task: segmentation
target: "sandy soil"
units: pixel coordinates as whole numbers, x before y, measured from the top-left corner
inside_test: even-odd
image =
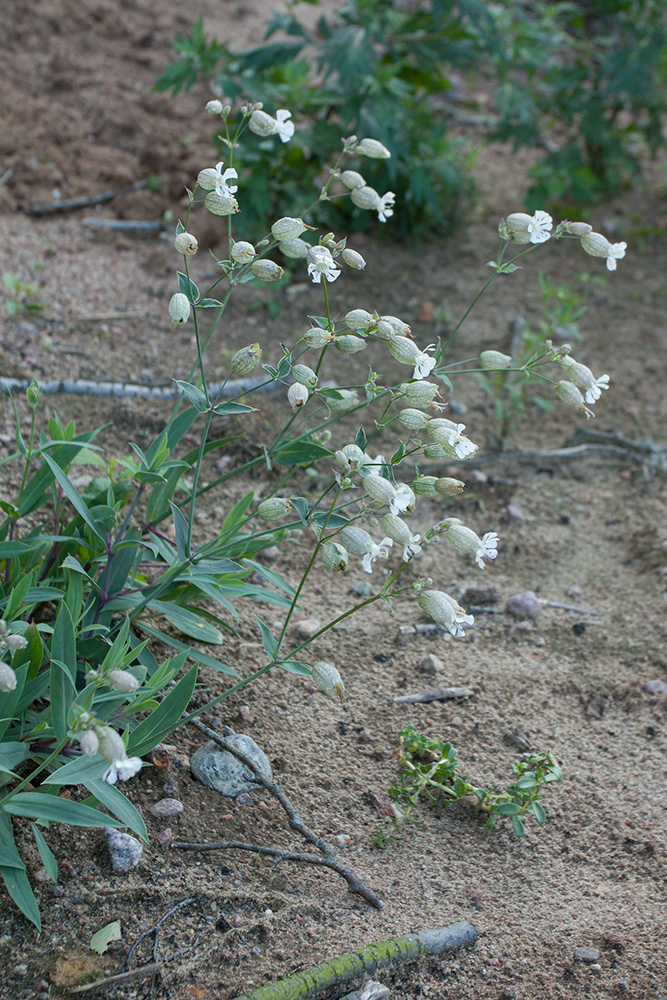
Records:
[[[400,604],[391,618],[378,604],[321,640],[314,655],[335,662],[347,683],[346,702],[329,701],[301,677],[270,675],[220,705],[213,718],[257,739],[304,818],[386,902],[374,911],[332,873],[233,853],[199,855],[174,852],[168,839],[237,839],[301,850],[275,801],[262,792],[244,804],[222,799],[193,780],[183,760],[204,740],[192,727],[174,735],[168,770],[145,768],[127,791],[145,813],[151,838],[139,867],[127,876],[113,875],[100,834],[55,827],[47,835],[61,869],[59,885],[42,882],[38,855],[26,848],[45,920],[41,937],[2,896],[0,951],[5,977],[1,997],[47,997],[85,981],[117,973],[135,938],[180,900],[195,900],[165,924],[158,957],[198,944],[165,967],[154,997],[228,998],[366,944],[417,930],[470,919],[480,935],[474,950],[381,974],[393,997],[474,1000],[600,997],[656,998],[667,995],[665,963],[667,824],[665,697],[647,683],[667,680],[665,478],[639,455],[596,452],[574,460],[497,458],[464,472],[468,491],[444,508],[477,530],[500,533],[499,558],[483,572],[445,546],[429,550],[413,570],[498,613],[480,613],[465,640],[399,634],[400,626],[421,620]],[[191,15],[177,3],[29,0],[0,10],[0,34],[11,57],[0,62],[0,173],[13,172],[0,187],[2,268],[37,283],[45,311],[1,320],[0,371],[5,376],[113,378],[158,382],[184,376],[195,357],[191,337],[166,322],[166,302],[173,289],[174,253],[163,236],[109,236],[82,224],[84,216],[154,219],[182,204],[182,188],[212,159],[203,88],[172,100],[150,91],[175,32],[185,30]],[[547,246],[527,268],[492,286],[455,345],[454,360],[474,357],[483,347],[508,348],[507,316],[539,317],[538,269],[587,295],[576,357],[611,376],[613,385],[597,405],[596,429],[665,445],[665,289],[664,196],[659,173],[649,171],[644,185],[587,216],[596,228],[628,241],[630,248],[615,276],[571,245]],[[357,242],[370,266],[336,284],[336,311],[360,306],[402,316],[425,345],[439,332],[428,304],[458,317],[486,278],[498,219],[520,205],[525,159],[494,146],[477,160],[481,199],[457,242],[402,248],[390,240]],[[520,752],[507,734],[518,728],[533,749],[551,749],[565,775],[544,794],[548,823],[519,841],[504,827],[488,832],[477,815],[460,806],[422,811],[401,840],[379,851],[370,839],[382,821],[376,805],[396,776],[398,731],[406,724],[457,745],[464,770],[481,783],[501,783]],[[316,289],[297,276],[287,292],[241,289],[210,352],[210,376],[222,373],[230,350],[259,339],[271,361],[321,307]],[[65,396],[54,405],[81,427],[109,423],[104,440],[116,454],[155,433],[166,412],[163,405]],[[45,219],[28,218],[21,209],[37,201],[89,195],[136,182],[152,171],[165,177],[163,193],[135,192],[99,210]],[[579,416],[561,407],[552,415],[532,411],[511,446],[526,451],[560,448],[582,425]],[[368,579],[358,567],[307,586],[301,617],[326,619],[357,598],[352,586]],[[259,39],[258,6],[207,0],[200,6],[221,36]],[[267,489],[257,475],[203,504],[196,528],[203,540],[243,491]],[[261,653],[251,607],[246,607],[239,638],[223,651],[241,673],[249,673]],[[455,383],[472,438],[482,440],[492,415],[473,379]],[[545,606],[538,620],[522,621],[504,612],[506,598],[526,590],[579,611]],[[448,685],[468,685],[475,694],[467,701],[398,706],[395,697]],[[307,560],[307,545],[282,547],[270,567],[295,584]],[[124,937],[99,959],[88,947],[92,932],[118,918]],[[286,404],[274,396],[250,429],[247,448],[256,447]],[[148,808],[167,793],[185,804],[180,817],[157,820]],[[443,505],[425,499],[414,518],[422,531],[443,516]],[[223,691],[226,678],[203,671],[202,700]],[[11,448],[11,413],[5,402],[0,415],[2,448]],[[149,997],[150,979],[129,982],[127,997]],[[193,262],[195,279],[206,279],[213,266],[202,253]],[[429,652],[444,663],[435,677],[419,670]],[[592,963],[576,959],[575,948],[598,949]],[[355,370],[354,358],[334,374],[343,379]],[[307,496],[315,485],[304,475],[298,491]]]

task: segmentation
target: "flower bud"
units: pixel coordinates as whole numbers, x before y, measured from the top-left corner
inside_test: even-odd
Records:
[[[397,516],[390,513],[383,516],[381,522],[384,533],[395,542],[402,546],[409,545],[413,537],[413,534],[403,520]]]
[[[347,471],[354,471],[363,467],[368,461],[368,456],[360,447],[355,444],[348,444],[335,453],[336,459],[341,467]]]
[[[568,222],[566,225],[566,231],[572,235],[580,238],[592,232],[592,226],[584,222]]]
[[[87,729],[78,736],[81,752],[88,757],[93,757],[98,753],[99,747],[99,740],[96,732],[92,729]]]
[[[239,211],[237,199],[232,194],[220,194],[213,190],[206,195],[204,202],[205,208],[212,214],[223,217],[229,216]]]
[[[351,189],[351,199],[354,204],[359,207],[366,210],[372,210],[377,208],[381,203],[380,196],[376,190],[369,186]]]
[[[187,232],[177,233],[174,239],[174,247],[178,253],[190,256],[196,254],[198,250],[198,241],[194,236]]]
[[[261,502],[258,507],[256,513],[262,520],[269,521],[276,521],[283,520],[290,512],[292,508],[290,500],[273,497]]]
[[[292,369],[292,375],[296,382],[313,390],[316,386],[318,381],[318,377],[314,370],[308,366],[303,364],[295,364]]]
[[[376,317],[363,309],[353,309],[345,315],[345,323],[351,329],[364,332],[368,331],[370,327],[374,325]]]
[[[406,408],[401,411],[397,416],[398,422],[405,428],[413,432],[421,430],[427,427],[428,419],[423,412],[416,409]]]
[[[327,396],[324,400],[329,410],[333,413],[341,413],[352,409],[357,406],[359,400],[356,391],[347,389],[337,389],[338,396]]]
[[[489,370],[506,369],[510,367],[512,362],[511,356],[505,354],[494,350],[485,350],[480,355],[480,363],[483,370]]]
[[[274,223],[271,227],[271,232],[274,238],[280,242],[286,242],[297,239],[306,229],[302,219],[287,217],[283,217]]]
[[[346,170],[341,173],[340,179],[345,186],[346,187],[351,190],[361,188],[366,186],[366,181],[360,173],[352,170]]]
[[[7,631],[7,624],[5,620],[4,619],[0,619],[0,636],[4,635]]]
[[[437,477],[433,476],[420,475],[413,484],[414,492],[418,495],[423,496],[434,497],[438,495],[436,484],[438,480]]]
[[[12,691],[16,688],[17,681],[15,672],[9,665],[1,661],[0,662],[0,692],[4,693],[8,693]]]
[[[330,332],[317,327],[313,327],[308,330],[301,339],[301,343],[305,343],[308,348],[318,349],[324,347],[334,339],[334,334]]]
[[[231,257],[233,261],[239,264],[244,264],[249,263],[256,257],[256,250],[252,243],[245,241],[239,241],[233,243],[231,250]]]
[[[568,380],[563,380],[558,382],[555,388],[555,392],[559,399],[567,405],[577,409],[586,415],[587,419],[594,415],[592,411],[585,405],[584,397],[578,387]]]
[[[0,641],[2,641],[10,650],[14,651],[24,649],[27,647],[28,643],[24,636],[16,634],[5,634]]]
[[[599,257],[608,257],[611,249],[611,245],[604,235],[592,231],[581,236],[581,245],[585,252],[592,256]]]
[[[409,383],[404,383],[398,386],[398,392],[400,392],[402,397],[401,402],[414,406],[427,408],[433,399],[438,393],[438,384],[424,380],[420,380]]]
[[[365,269],[366,265],[366,262],[361,254],[354,250],[346,247],[341,253],[341,257],[345,264],[346,264],[354,269],[361,270]]]
[[[127,753],[124,742],[120,734],[115,730],[108,726],[99,726],[96,731],[99,743],[98,747],[98,751],[102,757],[110,763],[126,759]]]
[[[252,262],[251,267],[252,274],[258,279],[262,281],[269,282],[280,279],[284,272],[283,268],[270,259],[260,259]]]
[[[331,664],[324,661],[317,661],[312,668],[312,679],[318,689],[327,694],[337,694],[341,701],[343,701],[344,685],[339,671]]]
[[[391,326],[396,335],[407,336],[411,333],[411,329],[409,325],[399,318],[391,315],[384,315],[379,318]]]
[[[199,172],[197,179],[197,185],[204,190],[209,191],[213,191],[218,180],[218,176],[217,171],[213,168],[205,168]]]
[[[173,325],[184,325],[188,320],[190,315],[191,307],[190,302],[186,295],[182,293],[175,293],[170,300],[168,311]]]
[[[287,396],[290,406],[294,409],[298,409],[307,403],[309,398],[309,392],[305,385],[296,382],[289,387]]]
[[[139,680],[126,670],[112,669],[106,676],[106,680],[109,685],[124,693],[131,693],[135,691],[139,688]]]
[[[462,607],[446,593],[435,590],[422,591],[418,598],[418,604],[423,611],[436,622],[449,630],[451,634],[458,636],[464,635],[463,625],[474,625],[474,616],[465,613]]]
[[[324,542],[322,547],[321,554],[322,561],[326,568],[333,572],[337,572],[346,570],[348,563],[348,553],[344,546],[334,541]]]
[[[223,109],[223,103],[219,100],[215,99],[207,102],[205,109],[208,113],[213,114],[221,114]]]
[[[262,355],[262,350],[257,343],[238,350],[233,356],[230,363],[231,370],[234,375],[239,375],[243,376],[249,374],[255,370],[261,359]]]
[[[465,483],[456,479],[447,477],[437,479],[434,485],[438,494],[445,496],[451,496],[460,494],[465,487]]]
[[[302,259],[307,257],[311,246],[304,240],[300,238],[296,238],[288,241],[283,241],[278,244],[278,249],[287,257],[291,259]]]
[[[372,537],[366,530],[354,525],[347,525],[341,531],[339,536],[347,551],[355,555],[361,556],[365,554],[373,543]]]
[[[388,341],[389,351],[393,358],[400,363],[408,365],[414,365],[415,359],[420,352],[415,342],[403,336],[397,336]]]
[[[363,479],[363,488],[370,497],[374,501],[380,505],[389,505],[394,501],[396,490],[392,484],[381,476],[375,475],[366,475]]]
[[[395,339],[396,335],[396,331],[392,325],[384,319],[380,319],[377,323],[374,330],[375,335],[380,339],[387,341]]]
[[[391,157],[391,152],[380,142],[371,138],[363,138],[355,147],[354,152],[360,155],[375,159],[387,159]]]
[[[431,443],[425,445],[423,449],[424,455],[427,458],[433,460],[440,460],[444,458],[450,457],[443,447],[438,444]]]
[[[505,220],[506,227],[511,240],[518,244],[525,244],[530,242],[530,226],[532,221],[532,217],[525,213],[512,213]]]
[[[334,342],[334,347],[340,352],[346,354],[354,354],[366,348],[367,344],[363,338],[352,335],[344,335],[335,337]]]
[[[248,127],[254,133],[263,137],[267,137],[275,134],[276,130],[276,119],[267,113],[256,108],[252,113]]]

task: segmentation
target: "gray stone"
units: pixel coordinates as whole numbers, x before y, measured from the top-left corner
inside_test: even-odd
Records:
[[[572,957],[574,960],[583,962],[589,964],[597,963],[600,957],[600,952],[597,948],[583,946],[585,947],[578,947],[573,949],[572,953]]]
[[[418,664],[417,669],[421,672],[429,674],[434,674],[444,670],[444,665],[438,657],[432,654],[429,654]]]
[[[655,679],[647,682],[644,686],[644,691],[650,694],[667,694],[667,684],[663,681],[659,679]]]
[[[114,871],[119,874],[124,874],[136,867],[142,857],[143,847],[140,841],[136,838],[115,828],[104,828],[104,834],[106,839],[112,865]]]
[[[351,588],[356,595],[361,597],[370,596],[373,592],[373,588],[370,582],[364,580],[353,583]]]
[[[226,797],[235,798],[240,794],[252,792],[258,787],[251,772],[229,752],[222,750],[214,741],[210,741],[194,753],[191,760],[191,769],[195,778]],[[266,756],[251,738],[243,734],[233,734],[227,738],[232,745],[250,758],[257,767],[260,774],[268,780],[272,780],[272,772],[270,764]]]
[[[317,633],[322,627],[322,622],[316,618],[302,620],[295,625],[295,631],[297,636],[302,639],[309,639]]]
[[[176,815],[182,812],[184,807],[182,802],[174,798],[163,798],[150,807],[150,813],[155,816],[160,817],[168,817]]]
[[[537,618],[541,613],[543,607],[533,591],[528,591],[511,596],[506,603],[506,611],[518,618],[523,619]]]

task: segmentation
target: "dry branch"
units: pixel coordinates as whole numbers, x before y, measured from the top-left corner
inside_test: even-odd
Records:
[[[173,383],[157,384],[143,384],[115,381],[103,381],[79,379],[63,379],[46,381],[38,380],[40,390],[45,394],[56,394],[60,393],[127,398],[156,398],[170,400],[179,398],[182,394],[180,389]],[[209,393],[212,398],[234,396],[251,391],[272,389],[278,383],[268,382],[266,378],[252,378],[231,380],[224,384],[209,384]],[[25,392],[30,384],[30,379],[0,378],[0,392]]]
[[[172,845],[172,849],[195,850],[238,849],[251,851],[276,857],[280,860],[291,860],[323,865],[335,871],[345,879],[351,891],[359,895],[376,908],[381,909],[384,905],[381,899],[370,889],[350,870],[338,860],[332,847],[309,828],[294,808],[286,795],[279,782],[273,782],[260,773],[251,758],[237,748],[226,739],[196,719],[192,719],[191,723],[224,750],[232,754],[253,773],[255,781],[266,789],[280,803],[288,818],[289,826],[320,851],[324,858],[319,858],[313,855],[299,855],[277,849],[228,841],[206,845],[177,842]],[[232,735],[233,731],[225,726],[226,735]]]
[[[297,973],[282,980],[236,998],[236,1000],[315,1000],[322,995],[361,979],[389,966],[403,964],[424,955],[438,955],[453,952],[465,947],[473,946],[477,938],[477,932],[473,925],[465,921],[442,928],[416,933],[370,945],[357,951],[351,952],[306,971]]]
[[[60,200],[44,203],[35,203],[24,207],[25,214],[39,216],[62,213],[90,207],[108,202],[118,196],[146,188],[149,184],[145,180],[110,192],[105,192],[95,196]]]
[[[395,704],[408,704],[469,698],[474,694],[472,689],[464,687],[450,687],[442,689],[397,697],[393,699]]]

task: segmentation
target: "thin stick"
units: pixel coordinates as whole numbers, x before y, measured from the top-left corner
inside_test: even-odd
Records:
[[[141,967],[81,986],[70,989],[70,994],[78,994],[91,991],[100,988],[114,987],[133,979],[143,978],[144,976],[153,975],[162,968],[162,963],[151,963]]]
[[[545,600],[540,600],[540,603],[552,608],[560,609],[582,614],[586,614],[594,616],[598,616],[600,612],[568,605],[562,603]]]
[[[80,395],[107,396],[126,398],[158,398],[168,400],[177,399],[182,395],[181,390],[173,384],[140,384],[117,381],[102,381],[78,379],[62,379],[64,380],[39,381],[39,387],[44,394],[53,394],[64,393]],[[231,380],[223,384],[209,386],[209,392],[223,396],[231,396],[250,391],[270,391],[275,385],[262,379],[247,379]],[[0,392],[25,392],[30,384],[30,379],[2,378],[0,382]]]
[[[93,217],[86,217],[81,224],[87,227],[105,229],[124,232],[159,232],[167,229],[166,224],[161,220],[130,220],[108,219],[97,219]]]
[[[154,961],[156,958],[156,951],[159,928],[170,916],[182,909],[196,902],[196,898],[192,897],[175,905],[169,910],[151,927],[139,935],[129,950],[123,966],[125,972],[136,950],[141,942],[151,935],[155,935],[154,944]]]
[[[144,189],[148,186],[148,182],[144,180],[117,190],[100,194],[95,196],[61,200],[45,203],[36,203],[25,206],[23,210],[26,214],[39,216],[44,215],[62,213],[106,203],[121,195]]]
[[[433,701],[443,701],[471,697],[474,693],[472,689],[464,687],[452,687],[441,689],[417,694],[407,695],[394,698],[394,704],[402,704],[425,703]]]
[[[309,843],[316,847],[330,864],[326,865],[339,873],[347,882],[351,891],[361,896],[374,907],[381,909],[384,904],[376,894],[362,883],[360,879],[336,858],[334,848],[310,829],[294,808],[282,788],[279,782],[274,783],[259,772],[255,764],[246,754],[239,750],[229,741],[196,719],[191,719],[191,723],[223,749],[232,754],[253,773],[255,781],[264,787],[280,803],[288,818],[289,826],[300,834]],[[238,848],[290,859],[287,853],[268,848],[247,845]],[[201,845],[192,846],[179,842],[172,845],[172,849],[208,849]],[[306,863],[320,863],[320,859],[304,854],[303,859],[309,859]],[[215,844],[210,849],[217,849]]]

